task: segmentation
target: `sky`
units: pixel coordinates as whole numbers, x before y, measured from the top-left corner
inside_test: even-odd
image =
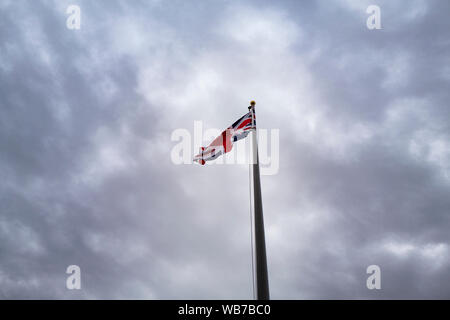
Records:
[[[279,131],[279,168],[274,174],[261,176],[270,292],[272,299],[450,299],[450,25],[450,1],[442,0],[381,1],[377,0],[241,1],[152,1],[0,0],[0,299],[249,299],[253,298],[249,201],[249,174],[247,165],[218,165],[176,164],[172,160],[174,130],[185,129],[194,135],[194,121],[202,121],[203,128],[224,129],[245,113],[250,100],[257,100],[258,128]],[[81,290],[68,290],[66,267],[77,264],[81,271]],[[66,9],[72,4],[80,7],[81,29],[68,29]],[[380,266],[381,289],[369,290],[366,285],[369,265]],[[381,29],[369,30],[366,24],[370,4],[380,6]]]

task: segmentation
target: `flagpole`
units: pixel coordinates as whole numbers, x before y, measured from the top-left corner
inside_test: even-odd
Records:
[[[253,218],[255,253],[252,259],[255,259],[253,264],[256,270],[256,300],[270,300],[268,277],[266,252],[265,239],[264,224],[261,192],[260,179],[259,161],[257,140],[256,133],[255,108],[255,101],[251,101],[249,109],[252,113],[253,132],[252,135],[252,150],[253,160],[251,165],[252,167],[252,179],[249,183],[253,183],[253,194],[254,198],[253,209],[254,211]]]

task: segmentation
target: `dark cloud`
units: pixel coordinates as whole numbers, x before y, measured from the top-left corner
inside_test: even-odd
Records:
[[[67,30],[65,10],[71,1],[3,2],[0,9],[0,297],[25,299],[162,298],[252,298],[248,174],[246,166],[234,165],[212,166],[176,165],[171,162],[171,132],[184,127],[193,134],[193,120],[203,120],[203,128],[224,128],[244,112],[249,98],[257,99],[259,126],[280,129],[280,168],[278,174],[262,177],[271,295],[274,299],[335,298],[450,298],[449,269],[450,155],[448,37],[447,1],[354,2],[344,1],[280,2],[186,1],[78,1],[82,11],[81,30]],[[82,290],[67,291],[65,269],[73,263],[82,267]],[[367,30],[365,10],[370,3],[381,6],[383,30]],[[381,267],[382,290],[366,289],[366,268],[373,263]]]

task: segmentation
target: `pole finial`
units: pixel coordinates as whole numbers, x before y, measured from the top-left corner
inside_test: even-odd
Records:
[[[251,102],[250,100],[250,105],[253,106],[255,106],[256,103],[253,99]]]

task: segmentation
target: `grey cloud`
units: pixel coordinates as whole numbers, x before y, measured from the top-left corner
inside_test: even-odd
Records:
[[[204,129],[225,127],[245,111],[248,99],[257,99],[259,126],[280,129],[280,170],[278,175],[262,177],[271,292],[274,299],[335,298],[449,298],[449,252],[450,168],[448,89],[448,3],[444,1],[410,2],[374,1],[381,7],[383,30],[367,31],[365,7],[348,1],[274,2],[133,1],[81,1],[82,28],[72,32],[65,27],[67,1],[5,2],[0,13],[0,213],[0,297],[25,299],[164,298],[252,298],[247,168],[239,166],[176,166],[170,162],[171,132],[182,127],[192,131],[193,120],[203,120]],[[365,270],[372,263],[382,267],[382,291],[367,291]],[[82,271],[82,291],[69,291],[65,287],[67,265],[78,264]]]

